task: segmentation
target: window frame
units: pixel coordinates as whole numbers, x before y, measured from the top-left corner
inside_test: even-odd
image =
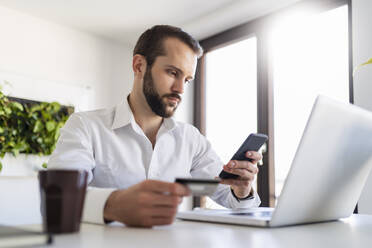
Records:
[[[267,151],[263,155],[264,164],[260,168],[260,172],[257,176],[257,191],[261,198],[261,206],[266,207],[274,207],[275,203],[275,192],[274,137],[273,73],[270,48],[269,43],[269,35],[270,29],[277,20],[293,12],[301,11],[303,9],[309,10],[315,13],[319,13],[339,7],[344,5],[348,6],[349,69],[349,102],[354,104],[352,68],[353,63],[352,58],[352,7],[351,0],[305,0],[270,14],[253,20],[199,41],[204,50],[204,54],[199,60],[195,77],[194,98],[194,124],[204,136],[206,129],[206,82],[205,73],[206,61],[205,57],[208,52],[253,36],[257,37],[257,131],[268,135]],[[194,196],[193,207],[203,207],[204,200]],[[357,205],[354,212],[357,213]]]

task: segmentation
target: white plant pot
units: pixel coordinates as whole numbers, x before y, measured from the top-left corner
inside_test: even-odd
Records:
[[[36,176],[39,170],[43,170],[42,165],[43,163],[48,161],[50,156],[29,155],[23,154],[19,154],[16,158],[11,154],[7,153],[4,158],[0,158],[3,168],[0,172],[0,176]]]

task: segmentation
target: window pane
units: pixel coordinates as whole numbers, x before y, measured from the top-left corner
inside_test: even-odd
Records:
[[[257,132],[257,65],[256,60],[257,56],[256,45],[256,38],[254,37],[214,50],[206,54],[206,137],[211,142],[212,146],[224,163],[227,163],[239,147],[249,134]],[[207,199],[206,206],[211,208],[218,207],[210,199]]]
[[[275,180],[276,196],[279,195],[293,159],[312,106],[318,94],[323,94],[347,102],[349,98],[348,49],[348,10],[346,6],[322,13],[304,18],[292,17],[276,28],[271,39],[272,43],[274,74],[274,112],[275,158]],[[314,147],[313,153],[320,152]]]

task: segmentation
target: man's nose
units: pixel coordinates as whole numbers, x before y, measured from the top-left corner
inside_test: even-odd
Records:
[[[183,94],[184,92],[184,79],[177,79],[174,83],[172,87],[172,91],[175,92],[177,92],[179,94]]]

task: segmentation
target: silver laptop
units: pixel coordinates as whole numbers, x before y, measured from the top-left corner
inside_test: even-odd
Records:
[[[236,224],[256,226],[271,227],[329,221],[351,216],[359,198],[372,166],[372,113],[350,104],[341,103],[324,96],[318,96],[315,102],[304,132],[293,161],[281,194],[279,198],[275,209],[265,208],[229,210],[198,210],[179,212],[176,217],[181,219]]]

